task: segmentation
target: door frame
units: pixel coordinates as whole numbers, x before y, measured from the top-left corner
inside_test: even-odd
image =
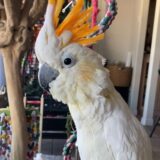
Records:
[[[150,0],[139,0],[137,3],[139,4],[139,8],[138,15],[136,15],[138,18],[137,24],[133,30],[132,35],[132,37],[135,37],[132,43],[136,43],[133,49],[131,48],[131,49],[133,53],[133,63],[132,61],[133,70],[132,81],[130,90],[129,101],[129,105],[134,115],[137,115],[137,111],[138,99],[140,85],[141,75],[142,66],[143,62],[144,52],[145,43],[147,27],[148,20],[149,8]],[[132,47],[133,44],[131,44],[131,47]]]
[[[156,93],[157,89],[158,77],[158,70],[160,66],[160,0],[157,0],[156,5],[155,15],[154,22],[153,34],[151,50],[150,57],[150,62],[148,74],[147,85],[145,98],[144,107],[143,116],[141,120],[141,123],[144,125],[153,125],[153,119],[155,103]]]

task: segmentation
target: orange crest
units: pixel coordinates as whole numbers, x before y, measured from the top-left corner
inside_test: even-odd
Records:
[[[98,41],[103,39],[104,37],[104,33],[102,33],[93,37],[91,35],[99,30],[99,26],[96,26],[92,28],[91,25],[92,7],[89,8],[85,10],[84,7],[84,1],[82,0],[77,0],[75,5],[73,7],[70,12],[65,18],[62,23],[59,24],[59,15],[62,10],[65,0],[49,0],[49,4],[53,5],[53,19],[56,36],[58,36],[58,37],[66,30],[71,32],[72,33],[72,37],[69,42],[70,43],[76,42],[77,43],[84,45],[90,45],[95,43]]]

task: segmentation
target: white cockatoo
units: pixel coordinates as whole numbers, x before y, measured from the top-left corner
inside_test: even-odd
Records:
[[[132,114],[129,108],[120,95],[115,89],[110,79],[108,71],[102,66],[102,56],[91,49],[84,46],[90,44],[91,44],[103,38],[103,33],[93,36],[95,37],[89,36],[98,30],[98,25],[91,29],[89,20],[91,9],[83,10],[83,0],[77,0],[76,4],[63,22],[60,25],[58,16],[63,5],[64,0],[49,0],[44,24],[38,36],[35,46],[36,54],[40,63],[39,78],[40,85],[44,88],[49,90],[53,97],[55,99],[68,105],[71,114],[75,123],[77,131],[77,143],[81,159],[82,160],[152,160],[152,150],[149,138],[145,131],[137,119]]]

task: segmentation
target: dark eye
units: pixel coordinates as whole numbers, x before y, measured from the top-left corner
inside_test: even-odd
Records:
[[[72,62],[71,58],[67,58],[65,59],[64,60],[64,64],[66,65],[70,65]]]
[[[67,54],[67,53],[63,55],[62,58],[61,63],[62,61],[62,66],[65,68],[69,68],[75,65],[76,61],[74,56],[70,54]]]

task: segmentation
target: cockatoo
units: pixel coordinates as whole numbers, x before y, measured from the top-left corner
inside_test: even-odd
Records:
[[[98,25],[91,29],[89,20],[88,22],[92,8],[83,11],[83,0],[77,0],[76,4],[63,22],[60,25],[58,16],[63,5],[64,1],[56,0],[49,0],[48,6],[46,12],[45,21],[36,41],[35,48],[36,54],[40,63],[39,74],[39,82],[42,87],[49,90],[53,97],[55,99],[68,105],[71,114],[75,123],[77,131],[77,143],[81,159],[82,160],[152,160],[152,154],[150,141],[147,134],[137,119],[132,114],[129,108],[120,95],[115,89],[109,77],[109,71],[104,68],[102,64],[102,56],[91,49],[87,48],[85,45],[91,44],[103,38],[103,33],[93,36],[95,37],[90,36],[98,30]]]

